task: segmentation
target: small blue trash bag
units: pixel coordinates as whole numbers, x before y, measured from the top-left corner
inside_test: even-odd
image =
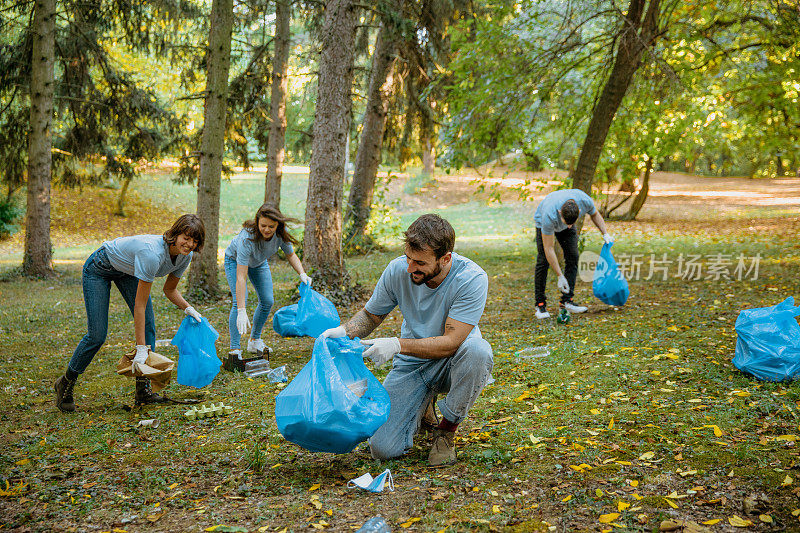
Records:
[[[204,316],[199,323],[193,318],[187,316],[182,322],[178,331],[172,339],[171,344],[178,347],[179,355],[177,374],[177,380],[178,384],[201,388],[211,383],[220,370],[221,362],[216,353],[215,342],[220,335],[213,327]]]
[[[603,245],[597,265],[594,273],[593,284],[593,292],[596,297],[608,305],[621,306],[625,304],[629,296],[629,289],[628,282],[620,272],[611,252],[611,247],[613,243],[609,244],[608,243]]]
[[[329,339],[318,337],[315,342],[311,359],[276,398],[275,414],[279,432],[289,441],[315,452],[347,453],[353,450],[357,444],[371,437],[388,419],[390,407],[389,395],[383,386],[367,368],[362,359],[363,347],[358,339],[341,338]]]
[[[340,318],[334,304],[307,284],[300,284],[299,288],[300,296],[299,302],[282,308],[275,312],[273,319],[273,328],[275,332],[284,337],[293,336],[303,336],[318,337],[323,331],[340,325]]]
[[[774,306],[744,310],[739,313],[735,326],[738,337],[732,362],[740,370],[750,374],[761,380],[776,381],[792,380],[800,376],[800,328],[795,317],[800,315],[800,306],[794,306],[793,296]]]

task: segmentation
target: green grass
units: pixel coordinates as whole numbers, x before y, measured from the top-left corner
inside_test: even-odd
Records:
[[[720,518],[723,531],[734,514],[755,522],[751,530],[771,530],[758,516],[742,512],[743,499],[760,491],[769,497],[762,513],[787,530],[797,530],[795,482],[782,488],[787,475],[797,480],[797,447],[791,436],[800,434],[799,386],[758,382],[731,366],[735,340],[733,324],[740,309],[774,304],[791,294],[799,298],[800,249],[795,241],[797,219],[777,213],[740,224],[690,220],[627,223],[614,226],[616,254],[762,254],[763,259],[758,280],[687,281],[677,278],[632,281],[630,302],[617,310],[593,300],[590,284],[579,282],[576,299],[591,306],[566,327],[533,318],[533,243],[528,226],[531,207],[472,203],[439,210],[456,226],[459,252],[478,261],[490,275],[490,295],[480,329],[495,351],[494,382],[484,390],[458,433],[459,460],[456,466],[433,470],[426,467],[427,445],[421,440],[407,456],[378,464],[362,451],[337,456],[310,453],[284,441],[276,429],[273,407],[280,385],[222,372],[204,392],[172,384],[166,392],[173,397],[223,401],[237,409],[230,417],[190,422],[180,417],[185,408],[176,404],[127,412],[121,405],[133,403],[133,383],[115,374],[115,361],[131,347],[132,317],[118,294],[113,290],[108,340],[77,385],[78,412],[68,416],[53,409],[51,383],[63,370],[85,327],[78,263],[65,265],[61,277],[51,281],[10,280],[0,283],[0,322],[4,359],[0,367],[0,414],[7,429],[0,438],[0,523],[5,529],[167,531],[200,530],[222,524],[248,531],[308,530],[309,523],[339,531],[358,526],[371,516],[383,514],[395,530],[450,531],[597,531],[611,527],[597,521],[601,515],[620,512],[614,522],[634,531],[656,531],[662,519],[675,518],[699,522]],[[310,357],[312,339],[282,339],[268,330],[264,339],[277,350],[272,365],[286,364],[291,378]],[[257,176],[223,185],[223,228],[240,224],[240,209],[261,185]],[[348,259],[348,269],[370,288],[399,248]],[[387,467],[395,476],[396,492],[374,495],[345,488],[346,480],[368,471],[374,475]],[[168,302],[153,288],[159,338],[170,338],[184,316]],[[287,304],[297,278],[284,261],[274,267],[276,309]],[[152,198],[191,205],[194,188],[152,181]],[[228,299],[199,309],[219,329],[218,353],[226,352]],[[550,357],[520,360],[514,353],[529,345],[550,345]],[[395,311],[375,335],[397,335],[401,319]],[[158,429],[135,429],[138,420],[158,417]],[[305,197],[301,179],[286,188],[294,198]],[[590,231],[586,246],[599,249],[599,236]],[[752,226],[790,228],[779,232],[751,231]],[[418,213],[400,206],[404,225]],[[554,302],[557,292],[551,275],[548,297]],[[339,309],[345,319],[358,308]],[[174,348],[165,348],[166,356],[179,358]],[[631,506],[619,512],[619,501]]]

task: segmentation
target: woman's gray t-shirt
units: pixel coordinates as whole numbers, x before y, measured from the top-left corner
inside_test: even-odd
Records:
[[[225,254],[226,259],[236,260],[237,265],[245,265],[249,267],[257,267],[262,265],[280,249],[288,256],[294,253],[292,244],[283,240],[279,235],[275,234],[267,241],[262,240],[256,241],[253,240],[253,234],[250,230],[243,228],[232,241],[226,249]]]

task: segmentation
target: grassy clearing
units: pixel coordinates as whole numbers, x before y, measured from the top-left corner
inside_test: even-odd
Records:
[[[776,303],[789,295],[800,296],[800,249],[795,239],[800,219],[777,212],[750,219],[647,221],[616,225],[615,255],[642,254],[644,279],[650,254],[680,256],[715,254],[762,254],[758,279],[689,281],[674,277],[678,266],[672,263],[669,278],[632,281],[630,304],[616,310],[593,300],[589,283],[579,283],[576,299],[590,303],[590,311],[567,326],[533,319],[532,244],[523,205],[484,206],[474,201],[440,210],[457,226],[460,252],[478,261],[490,275],[490,297],[480,329],[495,349],[495,382],[484,391],[459,432],[459,463],[452,468],[428,469],[424,440],[405,457],[379,464],[361,450],[340,456],[310,453],[282,440],[274,421],[274,399],[280,386],[222,372],[208,390],[196,391],[172,384],[166,392],[173,396],[221,400],[237,409],[227,418],[189,422],[181,419],[182,405],[127,412],[121,405],[133,403],[133,383],[114,374],[116,359],[129,348],[132,319],[118,294],[113,294],[108,341],[77,386],[78,413],[68,416],[53,410],[51,386],[85,330],[78,264],[66,265],[57,281],[7,281],[0,284],[0,324],[5,362],[0,367],[0,415],[7,430],[0,438],[0,525],[7,529],[42,531],[124,530],[129,531],[199,531],[224,524],[216,531],[349,530],[380,513],[398,530],[435,531],[599,531],[606,530],[653,531],[665,519],[720,522],[706,526],[711,530],[732,530],[737,517],[753,522],[750,530],[798,529],[797,476],[800,391],[794,384],[757,383],[730,365],[735,341],[734,323],[739,309]],[[291,377],[309,359],[312,339],[281,339],[269,331],[264,337],[276,350],[273,365],[286,364]],[[396,492],[375,495],[346,488],[346,480],[368,471],[374,474],[389,467],[395,478]],[[348,266],[367,287],[373,285],[384,265],[400,251],[396,249],[350,259]],[[184,316],[159,295],[154,299],[159,338],[170,338]],[[296,276],[283,261],[275,267],[276,308],[287,304]],[[220,330],[219,352],[226,351],[228,300],[200,310]],[[529,345],[550,345],[550,357],[524,360],[514,353]],[[395,311],[376,334],[398,334],[400,319]],[[135,429],[138,420],[158,417],[158,429]],[[399,214],[406,220],[426,208],[413,205]],[[586,247],[599,249],[599,236],[590,231]],[[227,224],[238,225],[237,211],[228,206]],[[174,185],[154,181],[159,196]],[[557,292],[552,279],[548,294],[554,300]],[[348,318],[356,309],[339,309]],[[178,358],[173,347],[163,353]]]

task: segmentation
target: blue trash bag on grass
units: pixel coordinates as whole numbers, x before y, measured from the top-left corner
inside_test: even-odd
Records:
[[[204,316],[199,323],[193,318],[187,316],[182,322],[180,328],[171,341],[171,344],[178,347],[179,355],[177,374],[177,380],[178,384],[201,388],[211,383],[220,370],[221,362],[216,353],[215,343],[220,334],[213,328]]]
[[[593,292],[596,297],[608,305],[621,306],[625,304],[629,296],[629,289],[628,282],[619,271],[617,264],[611,252],[612,244],[603,244],[597,265],[594,273],[593,284]]]
[[[362,356],[363,348],[358,339],[341,338],[329,339],[318,337],[315,342],[311,359],[276,398],[275,414],[278,428],[284,438],[309,450],[317,452],[347,453],[353,450],[357,444],[371,437],[388,418],[390,407],[389,395],[383,386],[364,364]]]
[[[307,284],[300,284],[299,288],[300,296],[299,302],[282,308],[275,312],[273,319],[273,328],[275,332],[284,337],[293,336],[303,336],[318,337],[323,331],[340,325],[340,317],[333,303],[328,299],[313,289]]]
[[[733,364],[740,370],[766,381],[780,381],[796,379],[800,374],[800,328],[795,317],[800,315],[800,306],[795,306],[793,297],[789,297],[775,306],[744,310],[739,313],[735,325],[737,339]]]

